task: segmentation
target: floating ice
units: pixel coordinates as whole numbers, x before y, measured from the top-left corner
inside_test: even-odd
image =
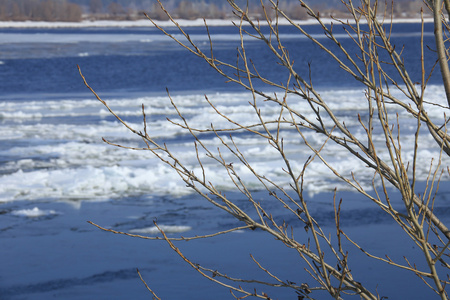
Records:
[[[149,151],[136,151],[110,146],[101,141],[102,136],[112,142],[133,147],[145,147],[142,141],[128,131],[118,121],[104,118],[109,114],[98,101],[80,99],[55,101],[49,100],[23,102],[5,101],[0,103],[3,120],[0,140],[3,145],[10,145],[0,149],[0,155],[5,163],[0,165],[0,202],[46,198],[65,200],[70,199],[98,200],[148,194],[181,196],[192,192],[169,165],[163,164]],[[147,132],[151,137],[168,146],[174,156],[178,158],[199,177],[205,172],[206,178],[223,190],[232,190],[236,188],[226,171],[200,149],[199,155],[204,168],[199,167],[193,140],[187,131],[168,122],[165,117],[181,121],[165,96],[107,99],[108,104],[137,131],[143,131],[141,104],[145,103],[147,118]],[[264,138],[244,133],[233,135],[233,142],[227,134],[221,134],[219,139],[214,133],[199,136],[205,146],[217,155],[218,148],[226,162],[233,162],[234,170],[248,187],[254,189],[263,188],[257,177],[223,146],[222,142],[235,143],[243,155],[251,162],[253,169],[282,187],[288,188],[292,178],[283,171],[284,162],[278,153]],[[335,112],[355,134],[364,140],[364,132],[358,122],[358,112],[366,109],[367,102],[361,90],[351,89],[347,90],[324,90],[321,95]],[[205,129],[213,123],[215,128],[229,128],[235,126],[213,112],[212,108],[205,102],[204,95],[176,95],[172,97],[188,123],[194,128]],[[373,172],[367,172],[367,167],[341,147],[329,141],[320,153],[334,169],[351,179],[352,174],[361,180],[360,185],[371,186]],[[248,103],[249,95],[245,93],[216,93],[208,96],[216,108],[236,122],[247,125],[258,122],[251,107]],[[311,193],[338,188],[350,188],[336,177],[317,157],[305,172],[304,190]],[[284,149],[293,171],[298,175],[302,171],[304,162],[313,154],[293,127],[287,126],[281,132],[284,143]],[[437,162],[439,158],[439,148],[424,128],[418,142],[419,148],[416,167],[417,179],[426,180],[431,160]],[[416,120],[400,112],[402,135],[402,156],[404,160],[413,161]],[[273,120],[279,117],[279,106],[262,101],[259,105],[264,120]],[[428,102],[439,104],[445,99],[443,88],[439,86],[428,86]],[[313,146],[320,147],[325,141],[324,137],[310,131],[303,131],[303,137]],[[307,103],[288,98],[291,107],[301,112],[309,119],[315,119],[314,115],[308,114]],[[379,148],[378,156],[388,161],[383,134],[374,134],[374,142]],[[427,105],[429,118],[445,120],[441,107],[435,105]],[[443,167],[449,165],[449,158],[445,157],[442,162]],[[275,132],[276,124],[267,127]]]
[[[11,214],[18,216],[28,217],[31,218],[35,218],[43,216],[53,215],[58,214],[56,211],[52,210],[42,210],[37,207],[32,208],[34,209],[25,209],[12,211]]]
[[[184,232],[189,231],[192,229],[190,226],[176,225],[158,225],[159,228],[166,233],[180,233]],[[152,227],[139,228],[130,230],[129,232],[133,234],[147,234],[154,235],[160,233],[160,231],[156,226],[152,226]]]

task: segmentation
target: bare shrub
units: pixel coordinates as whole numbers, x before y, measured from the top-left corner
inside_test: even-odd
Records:
[[[322,28],[323,34],[334,46],[328,47],[280,9],[276,1],[269,0],[271,7],[260,6],[265,17],[261,22],[248,17],[246,8],[228,0],[236,17],[235,23],[240,39],[237,62],[233,64],[215,57],[213,45],[206,53],[190,38],[158,0],[167,17],[178,27],[181,38],[171,35],[150,18],[156,27],[190,53],[201,58],[228,81],[243,86],[249,93],[249,102],[254,114],[252,123],[238,123],[224,114],[206,96],[205,100],[212,107],[218,116],[228,122],[228,127],[193,128],[169,96],[173,107],[178,113],[180,121],[171,121],[191,134],[193,138],[198,164],[195,171],[172,153],[168,147],[152,138],[148,131],[144,105],[142,111],[144,121],[142,130],[133,128],[110,109],[111,114],[133,133],[145,142],[146,147],[137,150],[149,151],[176,172],[189,188],[201,195],[214,206],[235,217],[237,227],[206,236],[189,238],[170,238],[161,230],[163,238],[176,253],[203,276],[231,290],[237,299],[252,297],[267,299],[273,298],[257,289],[246,289],[239,285],[243,282],[294,289],[300,299],[313,299],[316,290],[326,291],[336,300],[353,294],[363,299],[379,299],[377,292],[368,288],[353,276],[348,260],[348,252],[341,246],[346,239],[370,258],[411,272],[423,280],[424,287],[432,289],[440,299],[449,299],[445,288],[448,283],[450,231],[434,212],[435,194],[442,177],[449,172],[447,167],[442,165],[442,159],[450,154],[446,114],[449,106],[441,104],[442,115],[438,118],[429,117],[428,109],[440,104],[431,102],[426,95],[428,80],[436,65],[426,70],[424,63],[424,55],[435,55],[440,68],[448,102],[450,104],[450,84],[446,46],[449,25],[443,16],[449,4],[446,0],[443,11],[441,1],[428,1],[429,9],[434,13],[436,52],[424,51],[422,18],[421,79],[418,83],[413,81],[404,62],[401,45],[395,45],[391,40],[391,11],[378,11],[378,2],[365,0],[358,3],[350,0],[341,2],[352,20],[333,19],[331,24],[314,11],[303,1],[299,1],[299,7]],[[412,260],[397,261],[373,255],[369,249],[364,249],[341,229],[342,218],[340,211],[343,200],[334,200],[335,226],[333,232],[327,232],[309,209],[303,193],[308,169],[317,161],[326,166],[340,182],[359,194],[394,221],[416,245],[426,263],[426,268],[420,270]],[[210,237],[231,232],[240,229],[260,229],[297,253],[307,266],[305,270],[317,283],[314,287],[280,279],[255,261],[262,271],[270,275],[272,282],[259,282],[233,278],[194,263],[175,246],[176,241]],[[279,33],[280,20],[287,21],[297,32],[310,40],[336,64],[362,86],[364,107],[355,114],[359,127],[346,127],[344,116],[339,116],[330,104],[330,99],[322,96],[308,76],[308,65],[295,64]],[[266,174],[253,167],[251,157],[244,156],[233,137],[238,132],[246,132],[258,139],[262,139],[276,151],[284,164],[279,169],[290,177],[290,187],[280,186],[271,174]],[[283,83],[273,81],[258,72],[258,65],[253,65],[247,54],[245,41],[248,37],[261,41],[286,71],[288,79]],[[259,183],[259,189],[267,190],[268,196],[277,201],[295,220],[290,224],[273,216],[269,208],[254,199],[252,192],[237,170],[238,165],[250,172]],[[247,199],[252,206],[240,206],[222,192],[213,178],[209,178],[203,166],[204,160],[215,160],[218,170],[224,171],[237,190]],[[417,190],[417,174],[420,139],[422,135],[432,136],[438,155],[430,166],[424,191]],[[367,168],[364,174],[342,173],[325,152],[331,144],[342,148],[360,164]],[[310,149],[311,156],[301,163],[301,168],[295,167],[292,155],[286,150],[293,139],[285,137],[288,130],[294,130],[304,146]],[[333,24],[344,28],[358,52],[352,53],[334,32]],[[222,143],[222,149],[210,149],[202,139],[202,133],[213,133]],[[277,118],[268,120],[260,107],[262,103],[271,103],[280,111]],[[307,232],[307,238],[299,240],[295,238],[290,226],[294,222],[300,222]],[[402,136],[404,121],[403,115],[414,120],[414,136]],[[412,156],[408,157],[401,148],[403,144],[411,141],[415,144]],[[263,82],[273,93],[255,87],[255,81]],[[95,225],[104,230],[147,239],[152,238],[111,230]],[[108,104],[95,93],[83,77],[84,82],[102,104],[109,108]],[[261,26],[268,26],[270,33],[265,35]],[[114,146],[130,148],[110,141],[105,141]],[[234,159],[224,159],[225,151]],[[394,197],[401,198],[401,202],[391,202]],[[299,103],[304,104],[300,110],[295,107]],[[156,294],[146,285],[156,299]],[[315,115],[311,119],[306,112]]]

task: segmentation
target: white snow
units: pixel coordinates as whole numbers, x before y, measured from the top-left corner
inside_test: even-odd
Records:
[[[140,19],[142,20],[128,21],[102,20],[95,21],[67,22],[24,21],[19,22],[17,21],[6,21],[0,22],[0,28],[77,28],[100,27],[152,27],[154,26],[148,19]],[[239,20],[221,20],[212,19],[206,20],[207,26],[233,26],[233,22],[239,24]],[[205,24],[203,19],[197,19],[195,20],[175,20],[181,27],[204,26]],[[394,23],[419,23],[422,21],[418,18],[402,18],[393,20]],[[295,20],[295,23],[305,25],[317,24],[317,20],[312,19],[306,20]],[[170,21],[155,21],[158,26],[167,27],[171,27],[176,26]],[[326,24],[330,24],[332,22],[337,23],[333,19],[327,18],[320,19]],[[281,19],[279,21],[279,25],[288,25],[290,24],[287,20]],[[425,18],[424,22],[433,22],[433,18]],[[266,25],[266,23],[261,21],[260,25]]]

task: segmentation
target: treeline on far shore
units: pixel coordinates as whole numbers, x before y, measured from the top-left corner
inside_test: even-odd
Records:
[[[0,0],[0,21],[55,21],[78,22],[84,19],[91,20],[133,20],[144,18],[144,12],[154,19],[163,20],[168,18],[155,1],[142,0],[138,1],[104,0]],[[232,12],[226,1],[199,0],[165,0],[163,2],[174,18],[183,19],[195,19],[199,18],[216,19],[222,19],[232,17]],[[279,6],[291,19],[301,20],[308,18],[306,10],[296,1],[280,1]],[[386,7],[388,11],[392,11],[394,15],[405,16],[412,16],[413,13],[418,12],[423,4],[421,0],[411,0],[393,7]],[[250,16],[256,18],[264,18],[267,13],[270,17],[274,17],[274,9],[263,10],[260,5],[256,5],[259,1],[248,1],[248,11]],[[314,10],[320,11],[322,15],[332,15],[336,17],[343,17],[348,12],[337,9],[337,6],[330,6],[317,3],[311,5]],[[340,5],[341,9],[346,7]]]
[[[42,1],[36,0],[0,0],[0,21],[23,21],[27,20],[36,21],[63,21],[74,22],[81,21],[83,16],[83,8],[79,5],[68,1],[52,0],[46,0]]]
[[[133,5],[128,6],[117,2],[110,2],[106,5],[100,0],[92,0],[86,5],[82,5],[66,0],[0,0],[0,21],[59,21],[78,22],[84,19],[95,20],[101,20],[105,19],[114,20],[132,20],[144,18],[144,12],[154,19],[168,19],[167,15],[163,12],[158,4],[154,1],[139,6]],[[173,17],[183,19],[195,19],[199,18],[222,19],[232,15],[230,8],[225,2],[220,4],[210,3],[203,1],[181,1],[177,2],[171,1],[166,1]],[[299,19],[303,19],[307,17],[305,10],[298,5],[293,5],[292,2],[288,4],[283,4],[283,9],[289,13],[292,18]],[[259,8],[250,6],[250,15],[261,16],[265,13]]]

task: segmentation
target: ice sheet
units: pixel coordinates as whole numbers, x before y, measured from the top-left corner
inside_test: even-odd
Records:
[[[145,147],[143,143],[116,120],[110,117],[106,109],[97,100],[31,101],[25,104],[11,101],[1,102],[3,125],[0,138],[7,146],[0,150],[0,156],[8,162],[0,166],[0,201],[31,200],[45,198],[90,200],[122,197],[127,195],[158,194],[184,195],[190,191],[170,166],[163,164],[148,151],[138,151],[114,147],[101,142],[102,137],[112,142],[132,147]],[[203,168],[199,168],[192,137],[183,129],[167,121],[164,117],[169,117],[175,122],[182,122],[166,96],[108,99],[108,104],[136,130],[143,131],[141,104],[146,106],[148,134],[161,143],[165,142],[174,154],[200,178],[203,172],[223,190],[234,190],[235,186],[224,169],[200,151]],[[278,152],[264,139],[244,132],[234,135],[233,140],[239,147],[240,152],[251,161],[254,169],[283,187],[289,187],[290,178],[283,170],[284,163]],[[358,90],[324,90],[321,94],[324,99],[329,99],[329,105],[347,126],[362,138],[364,133],[356,115],[367,106],[363,93]],[[205,102],[203,95],[174,95],[173,100],[193,128],[208,129],[213,123],[215,129],[236,127],[225,119],[214,114],[214,109]],[[370,187],[373,175],[363,164],[338,145],[329,142],[320,154],[338,171],[347,176],[356,175],[366,187]],[[233,94],[217,93],[208,96],[218,110],[243,125],[250,125],[258,121],[254,114],[254,110],[248,102],[250,94],[242,93]],[[219,134],[220,138],[212,133],[200,135],[205,146],[218,156],[218,149],[228,163],[232,162],[235,170],[246,184],[253,189],[263,188],[258,180],[247,167],[222,145],[222,141],[232,143],[227,134]],[[337,179],[333,173],[316,157],[305,176],[305,190],[311,193],[349,187]],[[282,129],[285,151],[295,172],[300,173],[307,158],[313,154],[298,134],[290,125]],[[419,180],[425,180],[429,173],[431,161],[436,166],[439,159],[439,149],[423,127],[419,143],[416,172]],[[415,120],[400,112],[403,160],[413,160]],[[264,119],[276,119],[280,112],[278,106],[262,101],[258,104]],[[438,103],[444,99],[442,86],[429,86],[427,101]],[[320,146],[326,139],[310,131],[304,131],[304,136],[311,145]],[[439,106],[428,105],[429,117],[443,120],[444,114]],[[307,103],[288,98],[293,108],[302,112],[307,111]],[[381,130],[374,140],[377,145],[383,146],[385,142]],[[388,160],[388,153],[380,150],[379,156]],[[443,166],[448,165],[448,157],[443,160]],[[270,130],[275,130],[275,125],[269,125]],[[312,120],[315,115],[305,114]]]

